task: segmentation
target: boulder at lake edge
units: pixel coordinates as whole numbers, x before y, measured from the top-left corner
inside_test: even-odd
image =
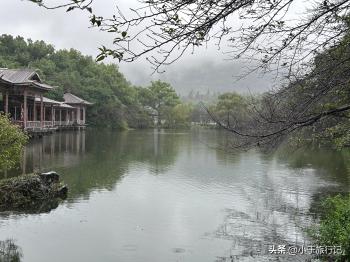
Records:
[[[54,200],[58,198],[64,199],[67,195],[68,191],[68,187],[60,182],[60,176],[55,172],[52,171],[47,173],[23,175],[21,176],[0,180],[0,211],[11,210],[31,209],[41,205],[46,202]]]

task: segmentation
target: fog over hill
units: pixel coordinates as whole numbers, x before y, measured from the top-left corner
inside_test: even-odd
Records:
[[[133,63],[123,63],[118,65],[129,81],[136,85],[146,86],[151,80],[160,79],[171,83],[181,95],[187,95],[191,90],[204,92],[208,90],[220,92],[230,91],[245,92],[262,92],[272,87],[273,77],[262,77],[256,74],[252,74],[237,82],[234,77],[242,73],[243,66],[237,61],[227,61],[225,55],[214,46],[209,46],[196,51],[193,55],[187,54],[174,64],[164,68],[166,72],[161,74],[157,73],[152,74],[152,70],[149,63],[143,58]],[[95,56],[98,54],[98,47],[102,45],[110,46],[113,38],[112,34],[100,32],[98,30],[89,28],[89,23],[87,14],[77,11],[66,13],[64,9],[56,10],[47,10],[40,8],[26,0],[2,0],[0,11],[1,34],[10,34],[14,36],[18,35],[35,40],[43,40],[54,45],[57,49],[66,48],[74,48],[79,50],[84,54]],[[111,8],[116,4],[115,0],[94,1],[94,10],[103,15],[111,15]],[[118,0],[118,5],[125,10],[137,4],[137,0]],[[117,62],[109,59],[108,62]]]

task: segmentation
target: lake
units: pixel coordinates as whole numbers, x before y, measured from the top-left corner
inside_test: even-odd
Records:
[[[350,153],[321,150],[279,150],[274,153],[263,153],[256,150],[238,153],[227,152],[222,145],[227,144],[230,138],[226,132],[196,129],[189,131],[152,130],[116,132],[92,130],[78,132],[63,132],[30,141],[25,150],[25,156],[19,168],[1,175],[1,178],[33,172],[54,170],[62,175],[62,180],[69,186],[69,195],[58,207],[46,212],[18,213],[0,213],[0,241],[11,239],[22,256],[22,261],[36,262],[73,261],[189,261],[193,262],[218,261],[296,261],[290,256],[269,254],[270,245],[306,245],[311,242],[304,230],[317,220],[320,199],[327,195],[350,191]],[[298,261],[303,261],[304,257],[300,257]]]

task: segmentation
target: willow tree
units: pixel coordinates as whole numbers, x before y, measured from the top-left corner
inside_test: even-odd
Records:
[[[24,146],[27,141],[27,136],[23,132],[18,126],[12,124],[6,115],[0,113],[0,171],[4,171],[13,168],[19,161],[21,156],[22,150]]]

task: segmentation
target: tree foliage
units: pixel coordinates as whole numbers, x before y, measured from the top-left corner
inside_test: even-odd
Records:
[[[227,126],[237,125],[246,117],[246,113],[248,102],[246,98],[234,92],[230,93],[226,93],[219,95],[218,100],[214,108],[212,108],[210,112],[215,113],[216,118],[220,119],[220,120],[225,122]]]
[[[191,115],[193,110],[193,106],[191,104],[187,103],[180,103],[175,106],[169,110],[169,112],[166,116],[166,126],[172,128],[186,128],[190,127],[191,123]]]
[[[0,38],[0,67],[11,68],[20,68],[27,67],[37,70],[43,80],[56,88],[47,94],[48,97],[62,101],[64,92],[70,92],[93,103],[87,110],[87,120],[90,125],[99,126],[105,126],[115,128],[124,128],[128,127],[141,128],[151,127],[153,124],[149,111],[144,106],[154,109],[161,116],[169,108],[171,108],[181,102],[174,89],[168,83],[160,81],[154,81],[147,88],[133,86],[123,75],[115,64],[96,63],[92,57],[83,55],[78,51],[73,49],[67,50],[56,50],[53,46],[41,41],[26,40],[21,37],[13,37],[9,35],[2,35]]]
[[[57,100],[62,101],[64,92],[70,92],[95,104],[87,109],[88,114],[87,118],[89,123],[96,126],[107,126],[115,128],[123,128],[127,126],[137,126],[141,119],[144,115],[140,112],[142,108],[138,100],[138,91],[126,79],[115,64],[110,64],[96,63],[92,57],[83,55],[78,51],[73,49],[67,50],[56,50],[53,46],[41,41],[26,40],[21,37],[13,37],[9,35],[2,35],[0,38],[0,67],[5,68],[20,68],[27,67],[37,70],[43,80],[56,88],[46,96]]]
[[[23,252],[21,248],[17,245],[15,240],[11,239],[7,239],[5,240],[1,240],[0,243],[0,261],[4,261],[19,262],[22,260],[23,256]]]
[[[350,51],[348,43],[348,36],[345,36],[342,42],[336,47],[331,48],[316,56],[315,60],[309,73],[303,77],[289,83],[276,90],[273,90],[265,93],[258,99],[254,98],[250,100],[245,117],[240,121],[238,125],[233,126],[220,119],[216,119],[219,126],[231,132],[236,136],[241,138],[237,142],[233,147],[249,147],[259,145],[276,145],[284,139],[292,134],[298,138],[304,145],[306,141],[320,143],[324,142],[328,144],[335,143],[338,148],[349,146],[349,136],[348,132],[349,122],[349,113],[350,109],[349,98],[350,91],[349,86],[350,77],[349,72],[350,70],[349,65]]]
[[[265,145],[276,142],[290,134],[302,130],[304,136],[313,133],[330,136],[339,146],[348,145],[349,138],[343,134],[349,125],[348,114],[350,107],[348,98],[349,23],[350,0],[316,0],[311,3],[295,0],[221,0],[217,1],[203,0],[141,0],[139,8],[132,10],[133,14],[127,16],[120,10],[111,17],[101,17],[92,10],[93,1],[81,0],[65,0],[66,5],[73,9],[79,9],[91,12],[90,21],[92,25],[116,35],[112,46],[108,48],[102,48],[98,60],[110,55],[123,61],[130,62],[144,56],[153,65],[155,70],[159,70],[161,66],[173,63],[188,51],[192,52],[197,48],[213,41],[220,47],[224,47],[228,56],[233,59],[247,59],[253,67],[249,69],[249,73],[259,68],[287,76],[288,82],[283,86],[266,94],[258,101],[251,101],[246,118],[238,125],[232,127],[229,122],[217,121],[218,125],[241,138],[236,147],[260,145]],[[39,4],[47,8],[46,1],[42,0]],[[300,7],[304,12],[294,12]]]
[[[345,254],[336,254],[336,261],[347,261],[350,257],[350,241],[349,243],[350,235],[350,196],[344,197],[339,196],[331,197],[327,198],[323,203],[322,207],[323,211],[323,215],[320,220],[320,225],[317,227],[310,230],[312,237],[316,240],[318,245],[325,246],[341,246],[342,250]],[[330,257],[329,259],[335,259]]]
[[[317,0],[310,3],[299,0],[198,0],[140,0],[138,8],[131,9],[131,14],[125,15],[125,10],[120,10],[117,3],[117,12],[110,17],[104,17],[94,12],[93,7],[93,0],[65,0],[63,5],[57,6],[48,6],[51,1],[39,0],[29,0],[47,8],[67,8],[67,11],[78,9],[91,13],[90,23],[94,26],[114,34],[114,41],[110,48],[102,47],[99,60],[109,55],[124,61],[133,61],[144,55],[157,71],[160,66],[169,64],[175,61],[187,51],[192,52],[198,47],[203,46],[212,41],[220,47],[226,47],[228,56],[234,59],[246,57],[259,61],[258,67],[270,67],[276,65],[274,69],[286,68],[290,72],[295,72],[303,66],[303,62],[308,61],[316,54],[321,52],[327,48],[337,45],[342,37],[346,34],[350,4],[350,0]]]
[[[7,116],[3,114],[0,114],[0,171],[8,170],[14,167],[19,161],[21,157],[22,150],[24,146],[27,141],[27,136],[22,132],[20,128],[15,125],[11,124],[11,123]]]
[[[162,120],[166,120],[164,115],[171,114],[173,107],[180,103],[179,97],[171,86],[171,85],[165,82],[159,80],[157,81],[153,81],[147,88],[139,89],[139,95],[140,101],[142,105],[151,109],[155,112],[158,120],[158,125],[161,125]]]

